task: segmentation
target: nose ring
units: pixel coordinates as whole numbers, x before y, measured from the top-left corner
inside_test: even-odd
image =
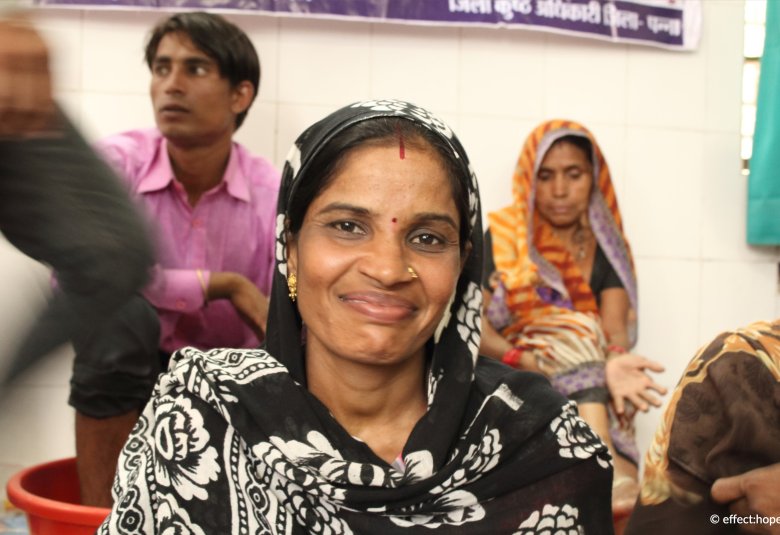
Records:
[[[418,274],[415,271],[411,266],[408,266],[407,270],[410,274],[413,280],[419,278]]]

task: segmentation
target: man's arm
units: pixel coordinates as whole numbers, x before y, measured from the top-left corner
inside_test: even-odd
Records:
[[[114,174],[92,150],[52,100],[45,45],[33,28],[23,20],[0,20],[0,79],[3,95],[0,99],[0,210],[0,230],[13,245],[29,256],[52,267],[58,274],[59,290],[38,322],[7,365],[7,376],[17,374],[41,356],[74,336],[94,328],[127,300],[145,281],[153,257],[147,230]]]
[[[774,535],[780,534],[780,463],[778,463],[749,471],[739,475],[716,480],[711,489],[711,496],[716,502],[728,505],[731,512],[743,517],[751,515],[758,515],[772,520],[774,524],[743,524],[744,531],[751,533],[760,533]]]
[[[170,269],[162,268],[158,265],[152,270],[152,278],[144,291],[144,295],[155,308],[182,313],[193,313],[205,306],[209,301],[217,299],[228,299],[239,315],[261,340],[264,336],[268,310],[268,299],[250,279],[240,273],[232,272],[211,272],[207,270],[187,269]]]
[[[16,138],[40,135],[51,129],[56,115],[51,86],[51,80],[48,64],[48,51],[44,41],[26,19],[18,13],[0,21],[0,137]]]
[[[229,299],[231,303],[241,318],[255,333],[259,340],[263,339],[266,328],[268,313],[268,298],[258,288],[255,284],[246,277],[238,273],[226,272],[215,272],[211,274],[207,286],[208,300],[222,298]]]

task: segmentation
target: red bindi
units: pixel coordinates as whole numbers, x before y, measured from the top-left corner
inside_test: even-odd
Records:
[[[395,218],[392,218],[392,223],[397,223],[397,218],[393,217]]]
[[[399,157],[401,160],[405,159],[405,149],[403,137],[403,136],[398,125],[396,128],[399,140]]]

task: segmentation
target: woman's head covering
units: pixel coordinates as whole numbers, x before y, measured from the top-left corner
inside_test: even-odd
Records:
[[[503,447],[511,448],[523,442],[530,430],[559,413],[561,400],[543,402],[528,418],[528,426],[516,426],[516,437],[501,436],[502,447],[491,442],[501,434],[495,429],[491,432],[486,418],[491,419],[485,406],[475,407],[474,388],[484,375],[475,373],[480,337],[482,250],[482,233],[479,196],[476,179],[465,151],[450,128],[426,110],[405,102],[387,100],[362,102],[340,109],[312,126],[299,136],[289,154],[284,168],[277,212],[277,260],[269,314],[266,350],[284,364],[298,383],[305,384],[305,368],[301,318],[288,295],[286,252],[287,209],[318,154],[334,137],[360,122],[387,117],[406,119],[438,136],[461,163],[458,177],[468,197],[468,236],[472,247],[451,299],[451,305],[442,318],[430,347],[427,383],[428,410],[413,430],[401,456],[408,471],[402,476],[391,468],[361,467],[363,489],[355,488],[347,494],[357,501],[349,505],[365,504],[383,496],[388,501],[373,504],[378,509],[397,514],[404,509],[417,515],[401,522],[436,524],[447,518],[446,507],[437,511],[441,518],[424,520],[424,516],[437,510],[436,497],[425,492],[437,492],[463,470],[471,474],[468,478],[479,479],[490,469],[485,463],[500,463],[498,451]],[[529,387],[524,393],[505,385],[492,392],[493,404],[499,404],[501,410],[515,411],[523,405],[522,395],[530,400],[536,397],[535,387]],[[463,516],[452,524],[477,520],[470,517],[483,510],[478,504],[485,496],[477,496],[462,489],[463,507],[457,515]],[[370,460],[373,456],[357,450],[354,438],[343,436],[333,445],[345,458]],[[506,473],[495,477],[503,481],[495,488],[517,485],[517,474]],[[310,400],[321,421],[328,416],[319,404]],[[394,491],[380,492],[370,486],[400,487]],[[505,373],[501,368],[490,373]]]
[[[596,533],[611,524],[610,502],[611,468],[606,447],[576,414],[576,406],[556,394],[541,376],[516,372],[496,362],[477,359],[480,335],[482,248],[477,185],[464,150],[450,129],[424,109],[399,101],[369,101],[341,108],[300,135],[285,165],[278,207],[276,265],[268,323],[267,350],[213,350],[205,354],[189,347],[173,355],[171,371],[163,376],[120,462],[118,501],[103,533],[120,533],[123,522],[144,523],[137,504],[151,494],[169,510],[187,516],[187,526],[214,525],[207,533],[369,534],[408,533],[535,533],[545,525]],[[305,353],[300,316],[288,295],[285,232],[287,211],[313,160],[334,136],[357,123],[383,117],[404,118],[437,135],[462,163],[459,175],[469,199],[468,225],[473,246],[440,325],[427,345],[429,362],[426,380],[428,410],[415,426],[397,460],[391,465],[379,458],[366,444],[349,434],[305,385]],[[190,446],[175,453],[186,458],[171,460],[171,451],[155,444],[161,421],[166,425],[164,434]],[[193,421],[192,430],[175,428]],[[170,488],[183,480],[184,491]]]
[[[535,212],[535,188],[537,172],[546,153],[555,142],[566,136],[582,136],[592,145],[593,185],[588,208],[588,221],[599,245],[620,279],[629,296],[634,318],[637,307],[637,286],[633,258],[623,230],[622,221],[608,165],[593,135],[583,126],[573,121],[551,120],[538,125],[527,138],[520,154],[513,177],[513,204],[488,215],[495,263],[507,292],[506,301],[514,319],[506,333],[518,332],[534,318],[551,314],[561,309],[574,310],[582,312],[597,312],[596,300],[587,281],[564,245],[553,233],[551,227]],[[633,341],[634,329],[629,329]]]
[[[439,137],[460,163],[457,179],[463,186],[462,191],[468,195],[468,212],[465,219],[469,228],[465,234],[472,243],[471,250],[453,293],[450,304],[436,331],[427,380],[429,413],[426,417],[439,422],[439,431],[450,438],[455,431],[457,423],[440,417],[440,411],[461,411],[466,401],[466,393],[472,380],[480,342],[480,319],[482,295],[479,283],[482,271],[482,236],[479,197],[476,179],[464,150],[457,138],[447,125],[424,109],[405,102],[389,100],[356,103],[338,110],[310,127],[299,136],[288,155],[283,172],[277,211],[277,226],[276,267],[274,275],[266,341],[266,349],[287,367],[294,379],[302,384],[306,384],[301,321],[296,304],[288,297],[286,241],[288,209],[300,183],[307,180],[311,163],[329,142],[347,129],[365,121],[389,117],[405,119]],[[437,393],[440,387],[449,392],[446,402]],[[429,437],[417,437],[427,442]]]

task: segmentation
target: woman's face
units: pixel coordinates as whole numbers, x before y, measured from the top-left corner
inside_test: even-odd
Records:
[[[576,224],[586,215],[593,181],[591,164],[589,158],[582,149],[568,142],[561,142],[553,145],[545,155],[539,168],[536,179],[535,206],[539,214],[549,223],[555,227],[562,228],[570,227]]]
[[[301,229],[289,243],[289,270],[298,277],[298,307],[307,329],[307,359],[324,357],[349,360],[371,365],[394,365],[415,357],[423,357],[423,345],[431,337],[447,306],[462,267],[459,243],[459,216],[444,166],[434,149],[407,143],[404,151],[395,146],[364,145],[349,152],[329,184],[308,207]],[[418,278],[408,270],[411,266]]]

